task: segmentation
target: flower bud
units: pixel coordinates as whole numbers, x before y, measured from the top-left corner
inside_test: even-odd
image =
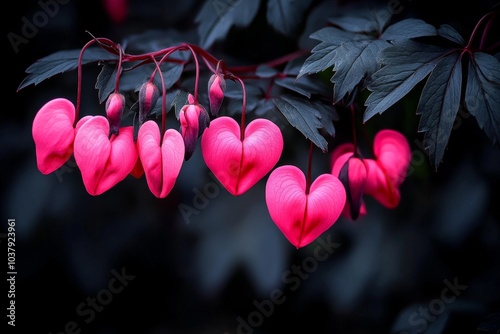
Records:
[[[179,114],[179,118],[181,126],[181,132],[185,146],[185,160],[187,161],[191,157],[195,150],[198,138],[209,125],[210,121],[209,115],[204,107],[194,102],[193,96],[189,93],[188,99],[188,103],[182,107]]]
[[[121,118],[124,110],[125,104],[125,98],[122,94],[118,93],[113,93],[109,95],[109,96],[106,102],[106,113],[107,117],[110,127],[110,134],[118,135],[120,126]]]
[[[221,73],[214,73],[210,78],[208,83],[208,87],[210,107],[210,112],[213,117],[216,117],[221,106],[223,102],[226,85],[225,79]]]
[[[152,83],[148,81],[148,82],[143,83],[140,89],[139,94],[139,120],[140,124],[144,123],[151,111],[155,106],[159,96],[159,91],[157,87]]]

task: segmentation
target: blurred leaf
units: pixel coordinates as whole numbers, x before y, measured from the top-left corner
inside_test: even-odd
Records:
[[[235,26],[240,27],[245,27],[249,25],[257,14],[260,4],[260,0],[215,0],[211,1],[206,1],[197,15],[194,22],[198,25],[198,33],[200,37],[200,42],[202,47],[207,48],[211,46],[215,42],[225,37],[231,27]]]
[[[32,84],[37,85],[41,82],[55,75],[76,69],[78,66],[78,62],[81,50],[77,49],[78,50],[65,50],[56,52],[40,59],[31,65],[26,70],[27,76],[21,83],[17,90],[20,90]],[[82,65],[94,62],[103,61],[107,61],[118,60],[117,56],[108,52],[101,48],[94,48],[90,47],[84,53],[82,59]]]
[[[282,34],[287,35],[295,33],[299,25],[304,20],[304,13],[309,7],[313,0],[267,0],[267,20],[269,24]]]

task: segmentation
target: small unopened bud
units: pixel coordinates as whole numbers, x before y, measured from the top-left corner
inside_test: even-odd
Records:
[[[109,96],[106,102],[106,113],[107,117],[110,127],[110,134],[118,135],[119,131],[120,124],[124,109],[125,105],[125,98],[122,94],[118,93],[113,93],[109,95]]]
[[[213,117],[216,117],[221,106],[223,102],[226,87],[226,83],[224,77],[221,73],[214,73],[210,78],[208,83],[208,87],[210,107],[210,112]]]
[[[188,99],[188,103],[182,107],[179,114],[179,118],[181,126],[181,132],[185,145],[185,161],[189,160],[196,148],[198,138],[209,125],[210,119],[206,109],[201,105],[194,102],[193,96],[189,93]]]
[[[152,83],[148,81],[148,82],[143,83],[140,89],[139,94],[139,120],[140,124],[144,123],[157,102],[159,95],[159,91],[157,87]]]

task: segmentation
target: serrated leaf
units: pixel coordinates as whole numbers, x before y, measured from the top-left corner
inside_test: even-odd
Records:
[[[473,54],[471,61],[469,62],[465,98],[465,104],[468,110],[476,119],[480,127],[490,139],[494,143],[500,143],[500,62],[494,57],[486,53],[478,52]]]
[[[103,63],[102,68],[97,78],[95,87],[98,91],[99,104],[100,103],[104,102],[109,95],[114,91],[116,83],[117,68],[117,64],[113,63]]]
[[[330,93],[330,89],[322,81],[313,79],[312,77],[305,77],[297,78],[285,77],[285,78],[276,79],[275,83],[279,86],[300,94],[308,98],[315,94],[324,96]]]
[[[306,138],[310,140],[324,152],[328,151],[328,144],[324,136],[319,131],[324,128],[329,134],[334,133],[333,128],[333,120],[335,116],[333,109],[331,111],[332,116],[328,118],[324,108],[318,108],[319,104],[314,104],[309,100],[304,99],[289,95],[284,95],[273,99],[273,101],[278,109],[286,118],[290,124],[301,132]]]
[[[418,19],[405,19],[388,26],[386,30],[385,30],[380,38],[389,41],[396,41],[408,39],[425,36],[432,36],[437,34],[437,31],[434,26],[425,22],[425,21]]]
[[[387,41],[381,40],[368,41],[364,41],[346,42],[336,49],[333,59],[335,72],[331,79],[334,84],[334,104],[343,99],[346,95],[351,93],[358,84],[365,78],[370,78],[372,74],[376,72],[379,68],[378,57],[380,51],[391,45]]]
[[[446,24],[442,24],[438,29],[437,31],[439,36],[443,37],[451,41],[460,45],[465,45],[465,42],[460,34],[451,26]]]
[[[364,122],[367,121],[376,114],[381,114],[386,110],[397,102],[411,90],[431,72],[436,64],[449,50],[446,48],[424,44],[412,40],[408,40],[387,48],[381,54],[381,62],[383,66],[373,74],[372,81],[367,87],[371,92],[365,102],[366,109],[364,115]]]
[[[313,0],[267,0],[267,9],[266,14],[268,23],[276,30],[285,35],[295,33],[300,23],[302,22],[304,13]]]
[[[368,33],[379,32],[383,30],[389,22],[391,18],[391,13],[383,8],[364,8],[360,9],[353,5],[350,10],[350,14],[329,19],[329,22],[336,25],[346,31],[357,33]]]
[[[344,31],[334,27],[325,27],[311,34],[310,38],[322,41],[311,50],[311,54],[305,61],[297,76],[300,77],[306,74],[312,74],[320,72],[334,65],[333,57],[337,48],[344,42],[367,39],[367,36]]]
[[[59,51],[38,60],[26,69],[27,77],[23,79],[17,90],[20,90],[32,84],[37,85],[41,82],[55,75],[76,69],[78,65],[78,62],[81,50],[77,49],[78,50],[67,50]],[[82,58],[82,65],[94,62],[103,61],[118,60],[117,56],[108,52],[101,48],[91,48],[86,49]]]
[[[437,63],[430,75],[423,89],[418,105],[416,114],[421,115],[418,132],[425,132],[424,141],[424,147],[429,150],[429,156],[433,165],[437,168],[443,157],[460,104],[462,84],[462,58],[459,52],[454,52],[442,58]]]
[[[360,15],[357,19],[350,21],[341,17],[331,21],[345,30],[330,27],[322,29],[311,36],[318,38],[323,41],[311,50],[311,56],[307,58],[298,76],[305,74],[313,74],[331,67],[334,73],[330,80],[334,85],[334,104],[347,97],[352,100],[356,94],[370,84],[372,76],[380,67],[380,56],[382,51],[392,45],[417,37],[436,35],[436,29],[431,25],[416,19],[405,19],[387,27],[389,18],[377,12],[371,12],[365,16]]]
[[[205,2],[194,21],[198,24],[198,33],[200,37],[200,43],[202,47],[207,48],[211,46],[216,41],[226,36],[232,26],[236,26],[241,27],[245,27],[249,25],[257,14],[260,4],[260,0],[214,0]]]

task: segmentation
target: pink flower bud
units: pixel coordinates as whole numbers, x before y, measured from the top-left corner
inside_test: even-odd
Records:
[[[106,102],[106,113],[107,117],[110,127],[110,134],[118,135],[122,115],[124,110],[125,104],[125,98],[122,94],[118,93],[113,93],[109,95],[109,96]]]
[[[216,117],[221,106],[223,102],[225,89],[226,87],[226,83],[224,78],[222,74],[218,73],[214,73],[210,78],[208,84],[209,97],[210,107],[211,116]]]
[[[139,120],[140,124],[145,122],[149,114],[154,107],[156,103],[159,96],[159,91],[157,87],[152,83],[148,81],[143,84],[140,89],[139,94]]]
[[[189,103],[183,106],[180,111],[179,118],[181,126],[181,132],[185,146],[185,160],[188,160],[194,152],[196,148],[198,138],[209,125],[210,121],[209,115],[204,107],[194,102],[193,96],[189,93],[188,100]]]

